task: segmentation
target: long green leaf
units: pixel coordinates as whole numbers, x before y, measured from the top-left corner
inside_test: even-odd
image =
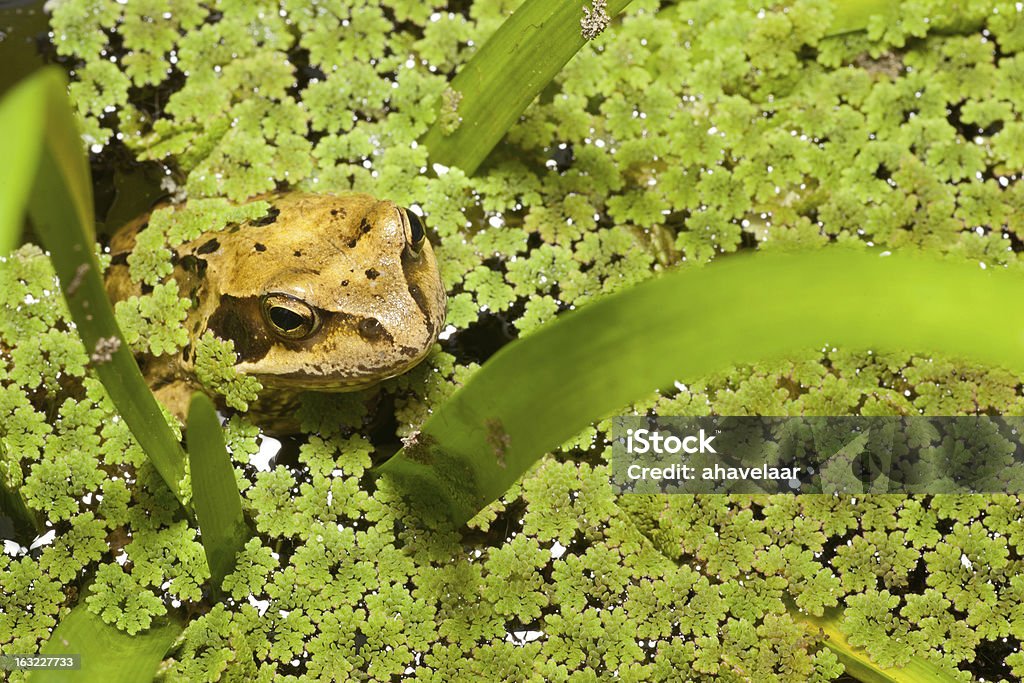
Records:
[[[585,43],[580,22],[584,16],[583,7],[589,5],[578,0],[525,0],[452,80],[449,88],[456,93],[457,110],[446,115],[444,108],[456,102],[442,103],[442,114],[423,138],[432,161],[448,166],[456,166],[471,175],[526,108]],[[609,0],[605,12],[613,18],[628,5],[631,0]],[[452,130],[447,120],[456,114],[460,122]]]
[[[94,251],[95,243],[92,228],[92,204],[90,176],[76,122],[66,97],[66,81],[61,71],[55,68],[40,71],[19,85],[10,96],[43,124],[4,132],[8,137],[37,136],[38,164],[28,203],[29,214],[44,245],[49,251],[73,319],[98,375],[116,407],[168,486],[183,501],[178,485],[184,474],[184,453],[164,418],[116,324],[113,309],[106,295]]]
[[[1006,315],[1006,301],[1024,300],[1024,274],[986,271],[972,264],[941,262],[905,255],[887,257],[837,248],[806,254],[763,254],[732,257],[702,269],[692,268],[667,274],[567,314],[524,339],[504,347],[424,423],[421,433],[379,469],[425,500],[428,509],[443,510],[455,523],[462,523],[501,494],[539,458],[593,422],[677,379],[694,379],[735,364],[752,363],[827,343],[855,348],[909,349],[942,352],[1024,371],[1024,317]]]
[[[43,109],[46,101],[40,95],[38,82],[32,82],[15,89],[0,101],[0,131],[6,131],[3,146],[3,160],[0,164],[0,256],[5,256],[17,246],[31,186],[38,165],[40,148],[39,142],[43,136]]]
[[[234,469],[225,448],[222,429],[212,402],[205,394],[195,393],[191,399],[187,427],[187,439],[194,506],[201,533],[201,539],[211,572],[213,586],[219,589],[224,577],[233,570],[236,556],[252,535],[244,520],[241,498],[235,477]]]
[[[32,683],[61,683],[69,681],[84,683],[138,683],[152,680],[165,654],[184,628],[183,624],[173,619],[161,619],[144,632],[131,635],[108,624],[87,609],[85,601],[81,600],[61,621],[39,653],[44,656],[56,656],[64,654],[76,654],[81,656],[81,670],[41,670],[32,672],[27,679]]]

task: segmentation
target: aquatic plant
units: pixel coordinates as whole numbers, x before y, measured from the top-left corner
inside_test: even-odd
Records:
[[[1016,272],[1024,201],[1020,97],[1024,17],[1011,2],[888,4],[859,30],[856,21],[815,0],[767,10],[748,2],[632,2],[606,31],[587,42],[513,125],[475,173],[431,159],[430,131],[458,131],[462,103],[452,81],[517,4],[493,0],[455,11],[440,3],[113,3],[69,0],[54,4],[53,41],[74,72],[71,92],[94,154],[119,146],[163,166],[196,209],[155,214],[132,268],[138,278],[155,284],[166,272],[165,248],[236,209],[220,198],[241,201],[281,183],[319,191],[366,190],[421,207],[432,230],[452,304],[442,345],[421,368],[388,383],[401,433],[408,441],[459,387],[485,383],[486,359],[511,336],[538,337],[560,313],[604,304],[669,268],[697,283],[738,251],[787,251],[829,246],[924,251],[946,260]],[[165,680],[384,678],[554,680],[626,679],[833,680],[845,669],[865,681],[1020,677],[1022,509],[1016,496],[726,497],[614,496],[607,484],[607,422],[598,422],[560,446],[463,528],[453,529],[404,500],[392,479],[371,476],[372,456],[387,450],[360,429],[368,409],[354,396],[311,396],[301,413],[308,432],[293,463],[255,460],[261,437],[241,412],[224,427],[237,483],[255,530],[223,584],[223,601],[206,596],[208,565],[195,530],[111,406],[72,333],[45,257],[28,245],[4,262],[0,436],[5,488],[26,529],[19,538],[48,537],[35,552],[1,555],[0,647],[6,652],[36,652],[55,625],[104,624],[158,645],[146,654]],[[679,378],[621,411],[672,414],[1021,414],[1021,374],[1008,353],[1002,369],[929,352],[966,352],[960,345],[855,347],[828,337],[779,358]],[[178,314],[166,289],[118,310],[121,326],[170,350],[182,342],[159,323]],[[483,458],[496,464],[508,431],[492,423]],[[211,379],[229,371],[228,355],[211,347]],[[239,407],[252,394],[227,378],[223,386]],[[169,651],[165,612],[185,630]],[[89,597],[75,598],[85,576],[94,579]],[[896,345],[915,331],[893,329]],[[999,306],[991,294],[978,307]]]

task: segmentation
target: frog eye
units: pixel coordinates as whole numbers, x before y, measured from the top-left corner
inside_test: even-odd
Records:
[[[286,339],[302,339],[309,336],[319,328],[319,318],[313,308],[295,297],[282,294],[270,294],[263,297],[262,304],[262,312],[267,323],[275,334]]]
[[[405,209],[404,213],[407,218],[407,224],[408,228],[406,237],[408,247],[414,255],[418,255],[422,249],[426,239],[426,235],[424,227],[419,216],[409,209]]]

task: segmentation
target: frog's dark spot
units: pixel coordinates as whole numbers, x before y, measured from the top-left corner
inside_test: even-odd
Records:
[[[224,294],[218,307],[210,318],[208,328],[222,339],[232,341],[239,361],[254,362],[264,357],[274,343],[261,323],[262,317],[259,297],[235,297]]]
[[[389,336],[385,328],[376,318],[364,318],[358,323],[357,328],[360,336],[369,341],[375,341],[385,336]]]
[[[373,280],[377,278],[380,274],[376,269],[370,268],[365,271],[365,274],[368,279]]]
[[[233,222],[234,223],[230,223],[226,226],[229,233],[237,233],[240,229],[241,226],[237,223]]]
[[[296,257],[300,257],[302,256],[302,252],[299,250],[295,250],[292,254]]]
[[[330,211],[331,216],[335,217],[339,217],[343,219],[347,216],[347,211],[343,208],[335,208]]]
[[[180,265],[185,271],[195,273],[201,277],[204,277],[207,267],[207,262],[205,259],[199,258],[191,254],[189,254],[181,258]]]
[[[196,251],[196,253],[204,255],[217,251],[220,247],[219,241],[215,238],[212,238],[199,247]]]
[[[350,239],[347,243],[347,246],[351,249],[353,249],[357,246],[358,242],[358,238],[352,238],[354,239]]]
[[[349,282],[348,280],[344,280],[342,281],[341,282],[341,286],[345,287],[348,286]]]
[[[259,252],[263,252],[266,251],[266,246],[258,242],[254,244],[254,249]]]
[[[279,209],[275,207],[271,207],[268,211],[266,215],[252,222],[253,226],[261,227],[273,224],[277,219],[280,213]]]
[[[359,226],[360,231],[365,234],[370,232],[372,228],[372,224],[365,217],[361,219]]]
[[[128,252],[120,252],[112,256],[111,262],[110,262],[112,266],[127,266]]]
[[[411,357],[415,357],[419,351],[416,348],[408,346],[401,346],[401,353],[406,356]]]

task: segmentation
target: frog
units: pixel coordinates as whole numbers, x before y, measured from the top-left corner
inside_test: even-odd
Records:
[[[195,373],[197,343],[207,332],[234,345],[237,372],[255,377],[264,388],[248,414],[270,432],[296,431],[294,417],[302,391],[353,392],[371,388],[416,366],[431,352],[445,323],[446,293],[423,220],[414,211],[364,193],[328,194],[288,191],[260,198],[270,204],[265,216],[199,235],[171,250],[172,276],[191,303],[184,325],[189,339],[179,354],[138,357],[144,376],[160,402],[182,420],[193,390],[204,390]],[[149,217],[143,216],[118,230],[109,241],[110,263],[104,283],[114,302],[145,291],[129,275],[128,258]]]

